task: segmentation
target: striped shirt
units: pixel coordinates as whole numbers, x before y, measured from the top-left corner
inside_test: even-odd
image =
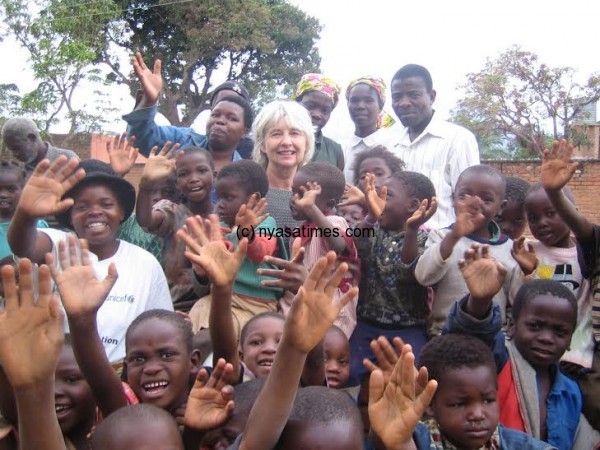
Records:
[[[408,128],[404,129],[397,144],[392,149],[393,153],[405,162],[405,170],[421,173],[429,178],[435,187],[438,207],[436,213],[427,223],[428,228],[435,229],[443,228],[452,224],[455,220],[455,216],[452,201],[452,194],[455,188],[460,173],[468,167],[479,164],[479,155],[478,146],[474,135],[466,129],[457,125],[437,119],[435,115],[424,131],[411,143]]]

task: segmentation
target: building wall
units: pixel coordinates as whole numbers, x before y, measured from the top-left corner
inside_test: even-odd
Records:
[[[600,224],[600,159],[579,160],[579,166],[568,186],[572,190],[578,210],[594,223]],[[496,167],[504,176],[513,176],[522,178],[533,184],[539,182],[540,178],[540,170],[541,162],[538,160],[527,160],[525,161],[483,161],[483,163]]]

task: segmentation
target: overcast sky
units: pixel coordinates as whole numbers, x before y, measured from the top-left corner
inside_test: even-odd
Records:
[[[333,78],[344,88],[351,79],[364,75],[371,74],[383,77],[388,83],[396,70],[406,63],[420,63],[430,70],[437,92],[436,109],[445,118],[460,96],[457,86],[463,82],[467,73],[480,70],[488,57],[494,57],[512,45],[517,44],[538,54],[541,60],[552,66],[561,65],[577,68],[582,78],[592,72],[600,70],[598,54],[600,11],[600,2],[596,0],[545,1],[525,0],[484,1],[466,0],[437,0],[408,2],[400,0],[291,0],[307,13],[318,18],[323,27],[318,45],[322,59],[321,71]],[[14,45],[5,41],[0,46],[0,57],[5,63],[5,70],[0,71],[0,83],[17,83],[25,91],[34,85],[26,66],[26,55]],[[337,137],[352,130],[345,104],[341,103],[334,112],[328,130],[330,135]],[[124,90],[115,90],[113,100],[118,105],[122,105],[124,114],[133,104]],[[123,124],[116,120],[109,128],[113,131],[123,131]],[[57,126],[53,131],[64,131],[63,127]],[[387,103],[386,110],[393,113]]]

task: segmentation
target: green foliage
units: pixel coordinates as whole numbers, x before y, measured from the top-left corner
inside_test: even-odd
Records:
[[[466,83],[460,87],[466,92],[464,98],[459,101],[451,113],[453,121],[470,128],[483,141],[493,141],[499,139],[511,144],[513,149],[521,149],[513,155],[523,154],[527,157],[539,157],[547,145],[547,141],[569,135],[570,125],[585,106],[600,100],[600,75],[592,74],[585,83],[581,84],[574,81],[576,73],[574,69],[569,67],[551,67],[541,62],[536,54],[521,49],[516,46],[507,50],[494,59],[488,59],[483,69],[479,72],[468,74]]]

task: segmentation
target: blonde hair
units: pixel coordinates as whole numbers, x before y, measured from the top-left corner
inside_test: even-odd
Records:
[[[264,148],[265,140],[269,130],[274,127],[283,119],[289,127],[300,131],[305,135],[306,143],[305,154],[300,166],[304,165],[311,160],[314,153],[315,141],[314,130],[310,116],[307,110],[295,101],[273,101],[262,108],[254,121],[252,128],[252,133],[254,141],[254,146],[252,155],[252,159],[265,169],[267,168],[269,162],[266,154],[260,149]]]

